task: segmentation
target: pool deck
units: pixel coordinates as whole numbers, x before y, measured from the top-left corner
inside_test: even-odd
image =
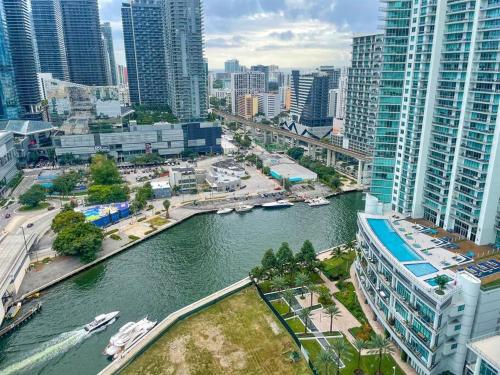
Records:
[[[387,215],[383,216],[371,215],[362,213],[360,216],[365,222],[367,228],[371,228],[367,221],[368,218],[386,219],[401,238],[412,250],[422,257],[422,260],[408,261],[404,261],[398,262],[404,265],[408,265],[422,263],[428,263],[437,269],[437,272],[429,273],[421,276],[413,275],[420,281],[426,282],[426,280],[434,278],[439,275],[447,275],[453,280],[460,269],[492,259],[500,260],[500,251],[495,249],[490,245],[478,246],[474,242],[460,238],[457,234],[449,232],[436,226],[429,222],[421,219],[415,220],[411,219],[401,218],[396,215]],[[459,249],[447,249],[434,244],[433,239],[447,237],[451,238],[450,242],[457,245]],[[500,279],[500,271],[489,276],[480,278],[482,285],[496,280]],[[418,227],[419,225],[437,230],[437,234],[420,233]],[[379,241],[388,252],[393,253],[385,246],[383,238],[378,238]],[[465,255],[470,251],[474,252],[475,257],[471,258]],[[375,235],[375,231],[371,230],[372,234]]]

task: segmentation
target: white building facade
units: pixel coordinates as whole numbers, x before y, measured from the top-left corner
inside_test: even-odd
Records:
[[[248,94],[255,95],[266,92],[266,85],[265,74],[261,72],[255,71],[247,71],[249,72],[231,73],[231,106],[232,114],[234,115],[238,114],[238,102],[241,97]]]

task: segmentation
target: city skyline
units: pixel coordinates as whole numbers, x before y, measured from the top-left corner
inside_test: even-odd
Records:
[[[204,2],[205,47],[210,69],[223,70],[225,60],[237,57],[244,66],[256,65],[260,63],[275,64],[285,68],[297,68],[308,69],[323,65],[348,66],[350,59],[352,35],[358,33],[375,32],[377,28],[377,18],[373,16],[378,13],[379,0],[330,1],[322,0],[306,1],[296,0],[281,0],[263,1],[259,0],[231,1],[214,0]],[[125,65],[125,59],[120,8],[123,0],[99,0],[101,22],[110,22],[112,26],[117,64]]]

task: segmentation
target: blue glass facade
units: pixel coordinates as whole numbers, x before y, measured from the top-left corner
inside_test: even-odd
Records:
[[[161,1],[155,1],[138,0],[129,4],[125,2],[122,7],[122,17],[125,51],[128,73],[130,99],[132,104],[153,105],[167,105],[168,99],[166,55]]]
[[[104,50],[104,43],[102,38],[98,6],[97,0],[61,0],[65,41],[66,50],[70,79],[71,82],[93,86],[97,85],[100,86],[108,84],[106,69]]]
[[[44,73],[52,73],[54,78],[67,81],[69,80],[69,76],[64,38],[61,7],[60,0],[31,0],[32,8],[33,24],[35,32],[38,54],[40,65],[40,71]]]
[[[0,119],[14,119],[19,117],[20,110],[16,93],[15,80],[9,43],[7,27],[5,16],[3,0],[0,0]]]

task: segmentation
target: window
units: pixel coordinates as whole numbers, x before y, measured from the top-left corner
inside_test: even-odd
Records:
[[[461,324],[457,324],[456,326],[455,324],[454,330],[457,331],[461,329]]]
[[[459,312],[464,311],[465,307],[465,305],[460,305],[459,307],[458,305],[458,310]]]

